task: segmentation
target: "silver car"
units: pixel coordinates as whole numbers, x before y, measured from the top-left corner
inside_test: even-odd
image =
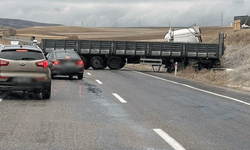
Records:
[[[21,91],[28,92],[41,93],[44,100],[45,99],[49,99],[51,95],[51,75],[50,70],[48,67],[48,63],[42,51],[38,46],[18,45],[8,45],[6,46],[0,45],[0,92],[15,91]]]

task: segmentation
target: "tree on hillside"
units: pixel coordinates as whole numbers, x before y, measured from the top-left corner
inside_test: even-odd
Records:
[[[15,36],[17,33],[17,31],[13,28],[9,28],[8,31],[10,36]]]
[[[3,34],[5,37],[9,37],[10,36],[9,31],[4,31]]]
[[[8,37],[9,36],[14,36],[18,33],[17,32],[14,28],[10,27],[4,27],[6,28],[2,28],[4,29],[3,34],[3,35]]]

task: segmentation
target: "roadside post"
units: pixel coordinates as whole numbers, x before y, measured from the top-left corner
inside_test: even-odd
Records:
[[[175,77],[177,74],[177,62],[175,62]]]

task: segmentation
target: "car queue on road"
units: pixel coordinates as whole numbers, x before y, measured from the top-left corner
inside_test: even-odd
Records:
[[[4,45],[0,44],[0,93],[8,92],[19,91],[30,93],[41,93],[43,99],[50,99],[51,95],[51,79],[56,75],[68,75],[71,79],[75,74],[79,79],[83,79],[84,67],[84,63],[76,52],[72,51],[64,50],[54,51],[49,53],[45,56],[39,46],[33,45],[19,45],[15,44],[11,45]]]

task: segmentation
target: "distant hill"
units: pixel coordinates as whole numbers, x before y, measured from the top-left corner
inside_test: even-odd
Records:
[[[38,26],[62,26],[59,24],[54,24],[42,23],[30,21],[23,20],[17,19],[16,19],[0,18],[0,25],[5,26],[13,27],[14,28],[18,29],[31,27]]]

